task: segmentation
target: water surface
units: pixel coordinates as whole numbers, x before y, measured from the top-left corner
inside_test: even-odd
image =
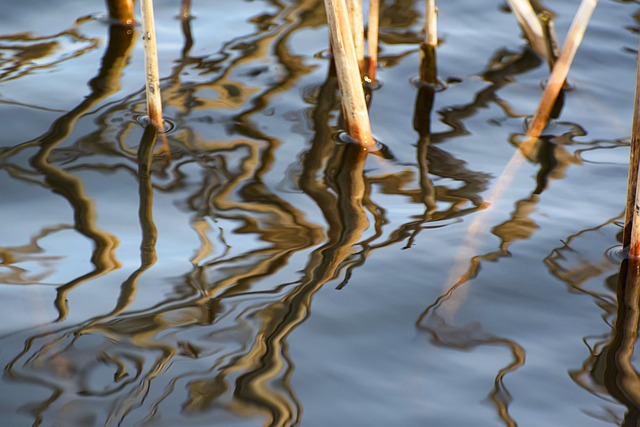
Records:
[[[336,82],[325,53],[328,37],[322,0],[192,2],[190,19],[179,19],[179,2],[156,1],[161,81],[166,119],[172,127],[156,143],[143,126],[145,110],[142,45],[138,30],[108,25],[101,2],[55,1],[7,4],[0,19],[0,115],[4,129],[0,135],[0,291],[1,418],[7,426],[264,426],[419,426],[541,426],[636,425],[639,410],[629,392],[637,382],[633,356],[619,356],[636,342],[628,305],[618,303],[627,292],[618,283],[619,261],[610,255],[619,247],[624,204],[636,61],[638,10],[636,2],[603,0],[597,8],[568,78],[571,85],[559,117],[545,130],[538,155],[505,174],[530,115],[535,111],[549,69],[528,47],[503,2],[451,1],[439,2],[438,74],[449,86],[436,94],[414,84],[419,70],[423,2],[384,2],[381,17],[379,87],[371,92],[370,112],[375,136],[384,147],[385,156],[366,156],[339,139],[343,128]],[[579,1],[547,2],[562,42]]]

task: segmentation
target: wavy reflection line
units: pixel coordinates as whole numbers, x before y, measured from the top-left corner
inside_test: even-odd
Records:
[[[17,52],[13,55],[13,66],[5,68],[0,74],[0,80],[5,82],[18,79],[38,70],[49,69],[63,62],[79,57],[99,46],[99,38],[89,38],[82,35],[75,29],[69,29],[51,36],[34,37],[29,33],[16,34],[0,37],[0,41],[5,43],[0,45],[0,51],[7,50]],[[85,47],[80,49],[68,55],[64,55],[61,59],[45,64],[38,65],[38,59],[45,58],[51,55],[58,47],[58,39],[64,36],[68,36],[75,42],[83,41],[89,44]],[[18,42],[26,42],[28,43],[39,42],[38,44],[33,44],[21,45],[16,43]],[[26,68],[21,72],[21,68]]]
[[[607,360],[607,367],[605,371],[605,383],[610,394],[627,407],[627,411],[622,426],[637,426],[640,422],[640,377],[632,362],[633,353],[638,337],[638,328],[640,320],[640,259],[629,259],[622,263],[619,277],[618,302],[618,314],[615,324],[613,338],[608,349],[602,350]]]
[[[110,29],[109,43],[103,57],[99,74],[89,82],[92,92],[78,106],[56,120],[46,134],[37,139],[41,149],[31,158],[31,165],[44,176],[45,181],[51,190],[65,198],[70,204],[74,213],[74,225],[77,231],[95,243],[91,257],[91,261],[95,267],[93,271],[77,278],[59,288],[55,303],[59,314],[58,321],[63,320],[68,314],[67,294],[75,287],[89,280],[121,267],[115,256],[115,250],[119,242],[116,237],[97,228],[95,207],[92,199],[86,195],[82,180],[49,162],[49,157],[56,146],[68,137],[78,119],[93,106],[116,91],[119,86],[118,82],[123,69],[126,65],[133,46],[133,34],[129,29],[114,24]]]
[[[307,318],[312,297],[327,281],[336,277],[338,271],[352,252],[352,248],[368,225],[362,204],[365,186],[363,172],[366,155],[354,146],[343,147],[334,158],[343,160],[333,170],[336,175],[332,177],[325,176],[326,181],[333,182],[337,197],[332,199],[330,190],[314,178],[321,169],[323,155],[313,156],[329,147],[337,148],[329,137],[321,143],[322,135],[327,136],[326,127],[318,127],[311,149],[304,158],[302,176],[300,186],[318,205],[325,214],[329,227],[326,243],[312,253],[305,269],[303,280],[278,301],[257,310],[253,316],[263,319],[250,349],[221,370],[221,377],[227,377],[238,372],[232,408],[236,412],[257,411],[267,418],[267,425],[296,425],[300,422],[301,407],[288,383],[293,371],[293,364],[288,357],[286,339],[291,332]],[[290,390],[285,394],[274,390],[272,385],[277,378],[285,390]],[[323,119],[329,110],[320,108],[318,113]],[[338,205],[337,212],[329,207]],[[333,204],[326,204],[329,199]]]
[[[354,145],[344,146],[342,156],[343,162],[335,177],[338,192],[337,197],[340,226],[329,231],[327,242],[312,253],[304,270],[304,277],[301,283],[297,285],[281,299],[256,313],[263,321],[255,339],[256,344],[245,354],[224,370],[228,376],[231,372],[242,371],[241,375],[237,378],[235,394],[236,399],[254,407],[261,408],[264,414],[269,420],[267,424],[273,426],[298,425],[301,412],[299,404],[293,407],[287,399],[270,389],[269,385],[286,367],[284,382],[288,376],[293,366],[292,362],[288,361],[286,339],[293,330],[307,319],[313,295],[328,281],[336,278],[346,259],[351,256],[354,244],[359,240],[363,230],[367,228],[368,223],[362,204],[362,198],[365,186],[363,173],[366,153]]]
[[[491,346],[506,347],[512,355],[512,361],[498,371],[494,380],[494,388],[488,395],[498,411],[498,415],[507,427],[514,427],[518,424],[509,412],[509,406],[512,400],[512,396],[504,382],[506,375],[517,370],[525,364],[525,349],[516,342],[505,338],[494,336],[483,331],[479,324],[469,324],[465,326],[455,326],[450,324],[434,311],[429,318],[420,318],[416,323],[417,329],[429,334],[433,343],[438,346],[466,351],[482,346]]]

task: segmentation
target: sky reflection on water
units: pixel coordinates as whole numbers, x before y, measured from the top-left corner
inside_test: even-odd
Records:
[[[342,127],[335,74],[321,53],[327,42],[324,11],[320,0],[192,4],[193,19],[177,20],[178,3],[156,2],[165,115],[176,126],[164,135],[145,128],[141,45],[137,31],[104,23],[98,4],[46,2],[8,7],[0,43],[0,109],[5,125],[0,141],[0,170],[3,226],[0,235],[0,305],[5,316],[0,335],[2,367],[0,414],[7,425],[232,425],[475,425],[632,425],[638,418],[634,357],[626,351],[636,343],[638,299],[607,252],[620,241],[635,67],[637,9],[632,2],[603,1],[597,9],[569,78],[572,84],[559,118],[546,131],[536,157],[503,174],[528,117],[535,109],[548,68],[526,47],[512,16],[499,6],[459,0],[440,4],[441,45],[438,49],[438,75],[450,84],[443,92],[412,84],[419,71],[422,3],[385,2],[382,7],[379,87],[370,93],[373,131],[384,147],[384,156],[366,156],[354,146],[338,141]],[[555,12],[558,32],[562,40],[578,1],[547,5]],[[498,199],[491,196],[501,182],[508,183]]]

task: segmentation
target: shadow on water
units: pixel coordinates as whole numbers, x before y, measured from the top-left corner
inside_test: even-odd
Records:
[[[328,64],[325,81],[303,92],[310,107],[296,124],[303,127],[304,144],[295,159],[281,160],[275,154],[288,140],[261,122],[281,96],[295,94],[317,66],[292,50],[293,36],[325,25],[321,0],[269,2],[270,12],[250,18],[255,31],[226,41],[213,55],[196,56],[189,1],[182,2],[180,26],[184,40],[179,56],[161,83],[169,117],[176,127],[164,135],[172,150],[165,156],[154,152],[158,135],[154,127],[138,128],[144,105],[143,92],[121,94],[120,83],[134,48],[135,30],[112,24],[98,74],[89,81],[89,93],[76,107],[58,116],[43,136],[0,150],[0,167],[16,180],[46,189],[70,204],[74,223],[45,226],[25,245],[2,248],[2,266],[10,267],[2,283],[21,285],[41,284],[50,272],[37,277],[11,265],[41,251],[39,241],[71,228],[91,243],[91,270],[55,286],[55,322],[0,338],[18,340],[5,367],[6,382],[39,389],[39,394],[23,398],[20,409],[39,425],[181,425],[186,419],[193,424],[257,419],[270,426],[301,425],[304,405],[292,380],[297,366],[289,347],[292,333],[308,320],[313,301],[326,284],[345,291],[374,252],[396,246],[412,249],[424,230],[437,229],[483,212],[490,176],[447,151],[446,143],[469,134],[467,121],[491,106],[498,106],[508,118],[521,118],[498,93],[516,78],[542,65],[530,51],[497,50],[479,75],[485,85],[465,102],[436,111],[437,90],[424,84],[416,88],[413,123],[417,136],[414,162],[406,167],[394,158],[368,158],[356,145],[337,143],[334,136],[340,128],[340,108],[335,70]],[[577,158],[567,149],[582,134],[580,127],[569,125],[570,130],[559,136],[543,136],[537,158],[538,175],[506,220],[489,228],[499,240],[498,248],[463,255],[464,269],[417,319],[416,328],[429,336],[433,345],[465,351],[487,346],[504,349],[512,359],[495,373],[489,397],[505,426],[517,425],[509,407],[513,399],[504,378],[524,365],[526,349],[517,340],[491,333],[479,322],[456,325],[453,316],[468,284],[479,275],[481,263],[508,257],[513,243],[531,238],[540,227],[532,217],[552,179],[560,180]],[[633,287],[619,285],[618,315],[612,338],[592,360],[594,381],[628,408],[626,425],[637,417],[637,375],[630,362],[638,324],[638,299]],[[115,257],[120,235],[98,226],[96,200],[85,188],[82,172],[98,172],[101,176],[122,174],[137,181],[139,257],[130,273],[120,276],[123,261]],[[156,198],[177,206],[170,221],[185,221],[198,240],[185,266],[177,267],[159,255],[163,230]],[[30,46],[15,53],[14,67],[5,68],[0,80],[17,79],[34,71],[30,59],[50,57],[61,37],[88,44],[70,57],[78,57],[97,45],[74,29],[49,38],[20,39]],[[416,26],[419,16],[408,2],[385,3],[382,41],[388,45],[418,45],[419,34],[404,29]],[[79,318],[68,300],[106,277],[116,302]],[[398,220],[374,196],[400,198],[416,209]],[[270,176],[285,169],[291,193],[273,188]],[[381,63],[391,68],[409,54],[382,54]],[[552,255],[546,261],[553,274],[569,284],[568,276],[555,267]],[[157,299],[140,301],[141,288],[163,294]],[[83,123],[93,120],[89,131],[81,135]],[[444,131],[433,132],[434,116]],[[36,260],[54,263],[45,253]]]

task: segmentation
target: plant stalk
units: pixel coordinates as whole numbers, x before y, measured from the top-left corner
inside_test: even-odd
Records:
[[[162,103],[159,79],[158,59],[153,8],[153,0],[141,0],[142,26],[144,48],[147,106],[147,112],[150,122],[160,130],[164,130],[162,114]]]
[[[578,10],[573,21],[565,42],[558,58],[552,70],[537,110],[530,124],[527,134],[527,141],[524,143],[530,148],[540,136],[548,120],[550,113],[561,90],[566,80],[567,75],[573,59],[581,42],[592,14],[597,4],[597,0],[582,0]]]
[[[129,25],[133,24],[134,20],[134,11],[133,0],[107,0],[107,6],[108,10],[109,18],[118,22],[124,25]]]
[[[639,53],[637,66],[634,108],[632,127],[629,165],[628,174],[628,183],[626,205],[623,239],[623,247],[629,247],[629,253],[631,257],[636,257],[640,256],[640,203],[639,199],[638,188],[640,161],[640,53]]]
[[[365,150],[376,151],[376,144],[371,131],[371,127],[367,110],[353,38],[345,0],[325,0],[325,5],[328,23],[331,34],[332,48],[340,88],[342,96],[342,103],[347,130],[351,137],[358,141]]]
[[[541,58],[547,58],[547,48],[544,39],[544,31],[536,13],[533,8],[529,0],[507,0],[510,8],[532,48]]]
[[[378,60],[378,43],[379,21],[380,0],[370,0],[369,11],[367,34],[368,52],[368,69],[367,76],[370,82],[376,82],[376,75]]]
[[[364,26],[362,6],[361,0],[347,0],[348,15],[350,15],[351,29],[358,66],[362,79],[365,74],[364,41]]]

